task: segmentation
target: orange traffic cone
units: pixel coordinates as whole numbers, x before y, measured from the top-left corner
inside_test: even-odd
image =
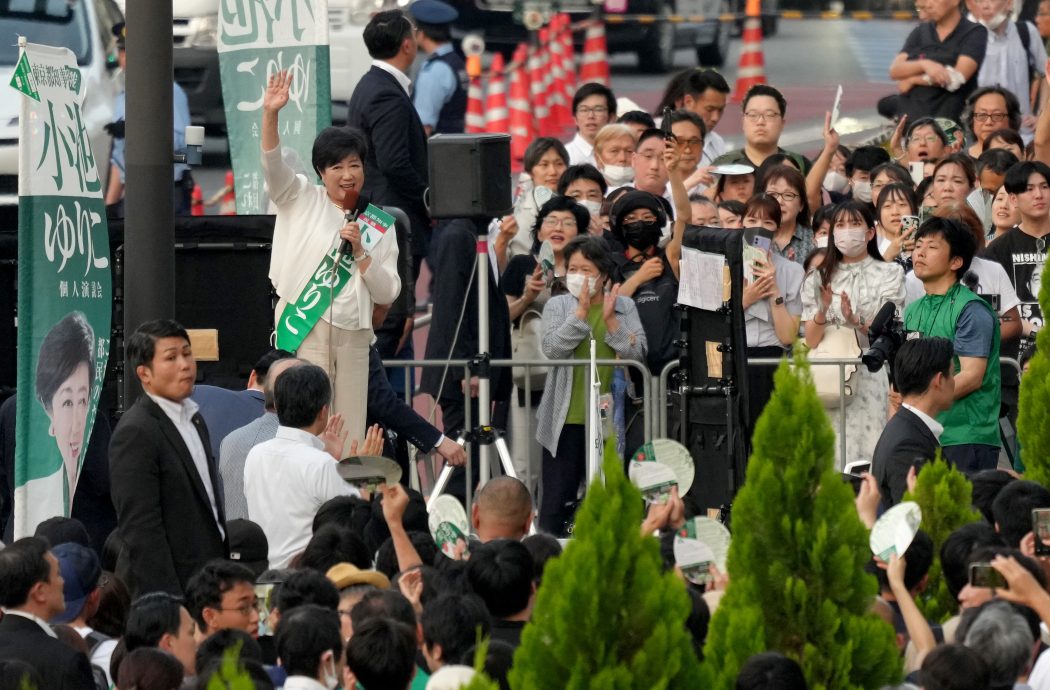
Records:
[[[547,91],[551,120],[556,129],[571,124],[572,120],[569,104],[566,98],[564,83],[565,75],[565,67],[563,53],[563,46],[558,33],[560,22],[557,14],[552,21],[550,29],[541,29],[540,40],[542,45],[549,45],[550,67],[548,74],[550,85]]]
[[[480,55],[469,55],[466,60],[466,69],[470,79],[468,88],[467,101],[467,107],[465,119],[465,133],[480,133],[485,131],[485,117],[483,107],[483,91],[481,77],[481,64]]]
[[[202,190],[199,184],[195,184],[192,190],[191,197],[191,216],[200,216],[204,215],[204,203]]]
[[[571,26],[571,19],[568,14],[563,13],[560,15],[560,39],[562,43],[564,67],[565,65],[563,85],[568,98],[567,99],[571,107],[571,101],[576,89],[576,79],[575,81],[576,70],[574,52],[573,32]]]
[[[509,109],[512,159],[519,162],[523,159],[525,150],[533,138],[534,132],[530,101],[530,89],[528,73],[526,65],[528,50],[526,44],[520,43],[512,60],[519,66],[511,74]]]
[[[550,120],[550,114],[547,102],[546,84],[544,78],[545,66],[544,51],[542,46],[535,46],[529,52],[528,64],[529,68],[530,89],[535,131],[540,136],[551,136],[553,133]]]
[[[234,183],[234,175],[232,171],[227,171],[225,178],[225,185],[219,212],[222,215],[236,215],[236,199]]]
[[[508,133],[510,128],[506,89],[506,85],[504,59],[502,53],[496,52],[491,65],[487,96],[485,103],[485,131],[491,133]]]
[[[762,47],[762,32],[760,14],[760,0],[747,0],[745,25],[742,38],[743,42],[732,101],[741,102],[749,89],[754,85],[767,83],[764,71],[764,59]]]
[[[608,86],[610,82],[610,73],[605,35],[604,23],[598,20],[592,20],[586,31],[579,81],[583,83],[594,82]]]

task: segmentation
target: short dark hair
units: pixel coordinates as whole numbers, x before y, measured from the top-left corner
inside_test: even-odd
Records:
[[[569,186],[573,183],[579,180],[589,180],[597,184],[604,196],[608,189],[608,185],[600,171],[594,165],[587,163],[568,166],[559,179],[557,189],[557,194],[564,196]]]
[[[33,536],[45,538],[48,544],[55,545],[70,542],[76,543],[88,548],[92,548],[90,537],[84,524],[79,519],[61,516],[54,516],[39,523],[36,528]]]
[[[543,223],[547,216],[556,211],[566,211],[571,212],[577,224],[577,238],[587,235],[590,218],[590,214],[588,210],[571,197],[559,195],[554,195],[543,204],[537,213],[531,232],[534,244],[534,250],[538,252],[539,244],[538,235]]]
[[[657,138],[663,141],[665,137],[664,133],[661,129],[653,127],[644,131],[639,136],[637,142],[636,147],[640,148],[643,143],[649,139],[653,138]]]
[[[247,567],[238,563],[220,559],[216,559],[206,563],[198,572],[191,577],[186,586],[186,608],[202,630],[206,630],[207,626],[202,612],[206,608],[219,609],[222,605],[222,598],[225,593],[241,582],[254,585],[254,575]]]
[[[368,152],[368,143],[366,138],[360,130],[349,126],[338,127],[330,126],[323,130],[316,136],[312,148],[312,165],[319,177],[329,167],[335,165],[351,155],[357,155],[363,164]],[[289,353],[285,356],[295,356]]]
[[[36,397],[49,414],[52,410],[52,400],[60,385],[73,374],[82,363],[88,365],[89,387],[95,376],[94,331],[82,312],[76,311],[68,314],[56,323],[46,334],[40,346],[35,377],[35,387]]]
[[[392,58],[398,54],[405,40],[412,38],[413,25],[401,10],[394,9],[378,12],[370,19],[363,32],[363,39],[369,54],[373,59],[384,60]]]
[[[312,569],[324,574],[333,566],[342,562],[349,563],[360,569],[368,569],[372,567],[371,555],[361,538],[346,526],[335,524],[328,524],[320,527],[311,537],[298,562],[298,567]]]
[[[679,122],[689,122],[698,128],[702,139],[706,139],[707,133],[707,128],[703,120],[698,114],[686,109],[677,109],[668,114],[667,118],[668,122],[666,125],[668,128]]]
[[[38,583],[50,581],[51,566],[46,557],[50,547],[46,540],[38,537],[24,537],[0,550],[0,607],[9,608],[16,608],[25,604],[33,587]]]
[[[245,673],[250,677],[254,690],[274,690],[273,682],[262,663],[250,659],[246,660],[242,658],[238,660],[237,669],[239,673]],[[197,672],[196,684],[192,686],[193,690],[207,690],[213,678],[222,678],[221,659],[209,663],[206,668],[198,667]]]
[[[610,276],[615,267],[614,263],[610,255],[609,247],[603,239],[583,233],[572,239],[565,247],[563,251],[564,261],[567,266],[573,254],[579,253],[586,259],[593,263],[601,275]]]
[[[946,156],[936,163],[931,178],[935,178],[940,169],[948,165],[956,165],[965,175],[972,189],[977,184],[977,171],[973,160],[968,154],[961,152],[956,152]]]
[[[970,555],[979,548],[989,546],[1005,547],[1005,543],[995,531],[991,524],[979,521],[962,526],[946,537],[940,548],[941,566],[946,585],[953,599],[957,598],[962,589],[968,583],[968,568],[971,561]]]
[[[615,119],[617,110],[615,95],[611,89],[605,85],[594,82],[588,82],[579,87],[574,94],[572,104],[572,114],[575,116],[577,109],[582,101],[589,97],[596,95],[604,96],[607,104],[608,112],[610,121]]]
[[[1018,480],[1008,484],[997,495],[993,504],[993,514],[998,531],[1009,546],[1017,548],[1025,535],[1032,530],[1032,510],[1038,508],[1050,508],[1050,490],[1031,480]]]
[[[437,43],[444,43],[451,40],[451,26],[448,24],[431,24],[420,21],[416,18],[416,26],[417,30],[423,33],[429,39]]]
[[[1004,487],[1016,480],[1016,477],[1005,471],[996,469],[991,469],[978,472],[970,477],[972,488],[972,499],[973,507],[979,510],[989,525],[994,525],[995,521],[993,507],[995,499]]]
[[[904,556],[905,562],[904,585],[910,591],[919,585],[928,572],[934,557],[934,547],[932,539],[927,533],[920,529],[916,533],[911,543],[906,550]],[[881,591],[889,591],[890,587],[886,571],[880,568],[872,567],[879,583]]]
[[[372,516],[372,508],[370,503],[357,496],[340,495],[332,498],[322,504],[315,514],[312,524],[312,532],[316,533],[322,527],[328,524],[336,524],[350,529],[360,534]]]
[[[200,643],[195,656],[195,667],[198,671],[217,661],[221,662],[223,656],[227,650],[239,647],[239,661],[245,661],[250,660],[262,664],[264,660],[263,652],[259,643],[243,630],[237,629],[225,629],[214,633]]]
[[[491,628],[491,618],[485,604],[477,596],[469,594],[463,595],[448,594],[439,597],[428,603],[421,616],[424,643],[429,647],[440,645],[442,649],[442,658],[447,663],[458,663],[464,653],[474,645],[479,633],[484,637],[489,635]]]
[[[1050,166],[1041,161],[1022,161],[1008,169],[1005,178],[1004,182],[1007,192],[1014,194],[1022,194],[1027,190],[1029,177],[1033,174],[1038,174],[1042,175],[1047,183],[1050,183]]]
[[[413,677],[417,644],[415,631],[407,625],[398,621],[384,618],[374,618],[363,623],[360,627],[354,625],[354,633],[346,647],[346,663],[363,688],[384,688],[399,689],[406,688]]]
[[[728,83],[720,73],[713,69],[693,68],[688,70],[688,76],[685,80],[681,95],[689,95],[694,97],[702,95],[706,90],[711,89],[723,94],[728,94],[730,90]]]
[[[375,569],[390,578],[394,577],[400,570],[397,560],[396,550],[392,538],[387,538],[380,546],[376,553],[375,562]],[[412,544],[423,563],[429,565],[434,562],[439,551],[432,535],[428,532],[414,530],[407,533]]]
[[[916,196],[911,184],[904,184],[895,182],[884,186],[880,191],[875,204],[877,214],[880,214],[884,205],[888,202],[897,198],[905,199],[913,214],[919,207],[919,201]]]
[[[156,647],[165,634],[178,635],[181,619],[180,612],[183,607],[183,599],[167,592],[158,591],[145,594],[133,600],[128,616],[123,638],[126,649],[129,652],[141,647]]]
[[[305,605],[315,605],[334,610],[338,609],[339,601],[339,593],[335,586],[324,574],[312,569],[300,569],[292,572],[288,577],[275,588],[274,598],[275,608],[283,614]]]
[[[855,171],[859,171],[870,172],[878,166],[890,162],[890,156],[884,147],[871,145],[857,147],[848,158],[845,163],[845,168],[847,177],[851,177]]]
[[[279,423],[283,426],[297,428],[309,427],[315,422],[322,409],[331,403],[332,389],[328,374],[319,366],[309,363],[287,369],[276,381],[274,387],[274,395]]]
[[[949,143],[948,137],[944,130],[936,120],[932,117],[922,117],[909,124],[905,137],[906,140],[910,140],[918,128],[923,127],[931,127],[933,132],[941,141],[944,146]]]
[[[870,177],[873,182],[879,174],[885,172],[898,183],[908,186],[914,194],[914,184],[909,171],[897,163],[891,160],[877,165],[870,170]]]
[[[271,367],[275,363],[283,359],[295,359],[295,354],[288,351],[279,349],[272,349],[260,357],[257,361],[252,370],[256,375],[257,380],[260,385],[264,383]]]
[[[647,128],[655,128],[656,124],[654,118],[649,114],[643,111],[637,110],[633,110],[622,114],[617,118],[616,122],[622,124],[637,124]]]
[[[172,655],[155,648],[143,647],[127,654],[120,664],[116,687],[149,689],[158,688],[179,688],[183,681],[184,669],[181,663]]]
[[[786,116],[787,101],[781,92],[774,87],[767,84],[757,84],[748,89],[742,101],[742,111],[746,111],[749,101],[756,96],[767,96],[773,98],[777,103],[780,110],[781,117]]]
[[[282,615],[277,627],[275,643],[278,655],[289,676],[298,675],[315,678],[322,655],[329,650],[337,660],[342,652],[342,640],[338,615],[335,610],[307,604]]]
[[[997,139],[1009,144],[1016,145],[1022,152],[1026,152],[1028,149],[1023,139],[1017,130],[1006,128],[993,131],[987,136],[982,145],[982,153],[991,150],[998,150],[992,147],[992,143]]]
[[[182,325],[172,319],[163,319],[144,322],[131,334],[126,343],[126,356],[133,371],[139,366],[151,367],[155,354],[156,341],[163,338],[176,337],[184,339],[186,343],[190,343],[188,332]]]
[[[908,340],[901,345],[894,360],[894,383],[899,393],[903,396],[923,394],[928,389],[932,380],[938,373],[949,376],[954,365],[954,348],[951,340],[940,337],[928,337]]]
[[[977,100],[984,96],[991,94],[999,95],[1005,100],[1007,111],[1007,122],[1009,129],[1019,130],[1021,126],[1021,112],[1020,103],[1017,96],[1011,91],[998,85],[979,87],[967,97],[962,115],[962,122],[970,134],[974,134],[974,111]]]
[[[717,205],[719,209],[730,211],[729,212],[742,217],[745,213],[746,209],[746,205],[741,201],[733,199],[734,200],[725,200],[719,201]]]
[[[527,608],[534,587],[534,568],[532,558],[527,549],[519,542],[506,539],[500,539],[483,544],[472,550],[467,566],[467,576],[473,591],[483,600],[493,618],[506,618],[519,613]]]
[[[744,208],[743,217],[745,218],[749,215],[753,215],[763,220],[768,219],[773,221],[778,227],[781,223],[782,213],[779,203],[769,195],[764,193],[759,193],[752,196],[748,201]]]
[[[778,652],[764,652],[750,657],[741,669],[736,681],[736,690],[806,690],[808,686],[801,668],[795,660],[789,658]]]
[[[921,666],[922,685],[925,690],[970,690],[974,688],[985,688],[989,686],[990,673],[987,665],[976,651],[961,644],[942,644],[935,647],[924,659]]]
[[[976,252],[977,244],[973,233],[959,222],[950,218],[944,218],[933,216],[925,220],[920,226],[914,236],[917,241],[925,237],[939,235],[948,243],[950,250],[950,259],[957,258],[963,258],[963,265],[955,271],[957,278],[961,278],[969,269]]]
[[[355,633],[365,622],[377,618],[385,618],[395,620],[407,625],[414,627],[417,623],[416,613],[408,599],[398,591],[389,590],[376,590],[366,593],[362,599],[351,609],[351,621]]]
[[[1019,162],[1017,156],[1008,150],[1000,148],[986,149],[977,159],[977,166],[979,175],[985,171],[989,171],[1001,175],[1005,175],[1008,170]]]
[[[568,166],[570,161],[570,157],[563,143],[554,137],[539,137],[530,142],[523,156],[523,167],[526,172],[530,172],[550,150],[554,150],[562,159],[565,165]]]
[[[533,559],[534,573],[534,580],[538,587],[541,583],[543,573],[548,562],[562,554],[563,550],[560,542],[554,537],[548,534],[538,533],[526,536],[521,543],[529,552]]]

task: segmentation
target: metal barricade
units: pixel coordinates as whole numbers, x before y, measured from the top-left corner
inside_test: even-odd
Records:
[[[668,428],[668,402],[671,390],[668,384],[670,374],[680,366],[680,362],[676,360],[667,364],[661,372],[658,378],[658,392],[660,403],[655,436],[659,438],[667,438]],[[840,404],[845,395],[845,377],[844,368],[851,365],[858,366],[864,366],[861,359],[841,358],[839,359],[822,359],[818,361],[810,361],[810,366],[838,366],[840,376]],[[846,453],[846,408],[841,403],[838,408],[838,433],[840,448],[840,455],[845,463]],[[755,358],[748,360],[748,365],[767,366],[777,367],[784,358]],[[1000,357],[1000,365],[1008,366],[1014,368],[1020,377],[1021,369],[1018,360],[1008,357]]]
[[[654,437],[656,416],[653,410],[654,399],[653,378],[645,364],[634,360],[608,359],[596,359],[597,366],[624,366],[640,373],[642,382],[643,436],[646,443]],[[590,359],[537,359],[531,360],[509,359],[492,359],[489,364],[494,368],[524,367],[526,380],[531,380],[531,367],[549,368],[590,366]],[[416,367],[423,368],[462,369],[463,379],[469,381],[471,377],[470,366],[472,361],[464,359],[436,360],[394,360],[383,360],[384,367],[410,370]],[[525,435],[529,440],[534,436],[533,426],[532,399],[541,392],[529,390],[527,386],[524,391],[526,415]],[[413,377],[406,374],[403,393],[406,404],[412,405]],[[533,469],[536,460],[530,451],[524,479],[526,486],[532,487]],[[418,490],[422,484],[418,472],[418,463],[412,463],[415,468],[410,477],[410,486]],[[465,411],[464,427],[471,430],[474,426],[471,416],[470,405],[464,405]],[[468,507],[472,500],[470,483],[468,481],[466,498]],[[428,479],[433,482],[433,465],[427,463]],[[466,470],[470,471],[470,454]],[[433,422],[433,412],[428,420]],[[445,386],[450,385],[446,378]]]

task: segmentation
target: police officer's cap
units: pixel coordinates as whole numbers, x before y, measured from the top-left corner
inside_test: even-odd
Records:
[[[439,25],[450,24],[458,18],[458,11],[452,6],[441,0],[416,0],[408,8],[411,15],[417,22],[432,25]]]

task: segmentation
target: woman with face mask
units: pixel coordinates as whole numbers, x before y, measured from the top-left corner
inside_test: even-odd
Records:
[[[662,249],[658,246],[668,219],[663,200],[650,193],[639,190],[629,191],[616,199],[610,211],[610,236],[623,250],[610,255],[614,264],[613,281],[621,284],[620,295],[633,299],[648,342],[647,364],[651,373],[657,376],[667,363],[679,355],[673,341],[677,335],[678,312],[674,309],[678,291],[678,272],[682,238],[691,210],[684,185],[685,172],[680,163],[681,152],[690,148],[679,141],[667,139],[665,143],[664,157],[676,206],[676,214],[669,243]],[[643,407],[628,405],[626,421],[626,449],[629,456],[644,440]],[[641,390],[642,383],[639,372],[628,370],[637,391]]]
[[[597,168],[601,171],[609,189],[613,189],[630,185],[634,180],[634,169],[631,164],[636,147],[636,138],[634,132],[629,126],[622,124],[607,124],[599,131],[595,138],[594,153]]]
[[[605,179],[595,166],[586,163],[568,167],[560,179],[557,188],[557,194],[570,197],[585,208],[590,215],[589,234],[601,236],[603,232],[603,207],[609,188]]]
[[[760,261],[756,261],[748,270],[753,278],[745,281],[742,295],[748,358],[779,358],[789,352],[799,333],[799,323],[802,310],[800,290],[804,277],[802,266],[777,254],[769,248]],[[773,234],[781,223],[781,208],[779,203],[769,195],[757,194],[746,205],[743,226],[747,238],[752,238],[753,228],[759,228]],[[775,368],[755,365],[750,369],[748,379],[749,418],[752,428],[772,394]],[[768,233],[751,239],[757,247],[762,239],[768,240]]]
[[[549,359],[590,359],[590,339],[595,340],[598,359],[622,358],[645,361],[647,342],[633,300],[619,295],[620,284],[611,284],[610,276],[615,268],[604,240],[590,236],[580,236],[569,242],[564,251],[567,273],[565,281],[569,293],[551,297],[544,309],[542,323],[542,352]],[[566,525],[573,518],[572,509],[585,476],[587,403],[589,397],[587,367],[557,367],[548,374],[536,419],[536,438],[543,447],[542,486],[539,525],[541,530],[555,536],[566,536]],[[613,367],[599,366],[600,393],[608,394],[613,377]]]
[[[513,213],[490,223],[489,234],[495,238],[490,245],[490,258],[494,261],[499,273],[503,273],[510,258],[520,254],[529,254],[533,242],[528,232],[533,226],[539,208],[554,195],[559,179],[568,166],[569,156],[563,144],[553,137],[541,137],[532,141],[526,150],[523,161],[524,170],[519,177],[519,187],[516,191]]]
[[[912,236],[917,228],[918,202],[910,185],[894,183],[881,188],[876,207],[878,249],[885,261],[894,261],[900,264],[905,272],[912,269],[911,252],[914,247],[914,240]],[[917,219],[906,232],[902,232],[903,217],[913,216]]]
[[[510,259],[499,283],[500,289],[507,299],[509,315],[514,327],[512,342],[517,343],[516,352],[522,352],[521,339],[526,338],[536,340],[527,344],[523,351],[535,354],[539,348],[539,318],[551,296],[552,285],[539,262],[541,245],[548,243],[553,252],[553,272],[559,285],[563,287],[566,273],[565,248],[577,236],[586,234],[589,218],[587,210],[572,198],[558,195],[553,197],[540,208],[531,232],[533,243],[531,253],[514,256]],[[516,392],[510,411],[509,432],[516,472],[520,478],[538,482],[541,467],[536,463],[530,464],[531,458],[539,457],[539,446],[528,435],[526,429],[530,428],[526,418],[538,404],[547,377],[537,369],[530,369],[527,373],[522,369],[514,369]],[[524,394],[527,388],[532,395]]]
[[[859,347],[862,351],[869,346],[868,331],[873,319],[883,305],[891,301],[899,312],[903,309],[905,293],[903,269],[897,264],[885,262],[878,251],[874,221],[868,204],[848,200],[837,207],[831,218],[831,239],[827,255],[820,268],[807,276],[802,286],[803,318],[806,346],[815,349],[830,332],[847,329],[855,333]],[[846,409],[846,456],[841,458],[841,444],[837,439],[835,447],[838,467],[849,461],[870,458],[885,425],[889,388],[886,373],[882,371],[872,373],[860,365],[852,375],[850,386],[853,395]],[[841,433],[837,423],[838,409],[828,415],[837,435]]]

